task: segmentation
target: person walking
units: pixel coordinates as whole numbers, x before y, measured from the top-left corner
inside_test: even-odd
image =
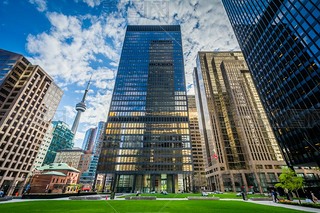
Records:
[[[272,191],[273,199],[274,203],[275,202],[279,201],[278,196],[277,198],[278,195],[276,191]]]
[[[312,201],[317,204],[318,202],[318,198],[314,195],[312,191],[310,192],[312,199]]]

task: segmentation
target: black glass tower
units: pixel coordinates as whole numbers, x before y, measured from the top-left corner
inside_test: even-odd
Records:
[[[144,192],[159,191],[175,192],[187,189],[193,169],[189,128],[186,90],[180,26],[176,25],[168,26],[128,26],[125,37],[107,122],[105,139],[101,151],[97,173],[104,175],[104,189],[119,192],[129,192],[140,191]]]
[[[248,65],[255,84],[272,125],[285,159],[289,166],[320,166],[320,120],[319,116],[320,100],[320,71],[319,67],[320,59],[320,9],[320,0],[267,0],[261,1],[241,0],[222,0],[230,21]]]

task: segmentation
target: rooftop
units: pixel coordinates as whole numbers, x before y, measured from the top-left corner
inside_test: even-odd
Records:
[[[43,173],[43,175],[50,175],[63,176],[65,177],[66,175],[64,173],[53,171],[49,171],[51,172]]]
[[[48,171],[65,170],[79,172],[80,172],[80,171],[72,167],[71,167],[65,163],[52,163],[47,165],[37,168],[39,169],[37,170],[44,171],[48,170]]]

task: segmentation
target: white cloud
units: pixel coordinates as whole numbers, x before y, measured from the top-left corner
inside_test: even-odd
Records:
[[[86,111],[82,114],[82,119],[81,117],[82,122],[96,125],[99,121],[106,121],[109,109],[109,106],[111,101],[112,91],[110,90],[98,90],[96,94],[87,96],[87,105],[88,107]]]
[[[45,12],[43,11],[47,10],[47,2],[44,0],[29,0],[30,3],[35,5],[37,10],[40,12]]]
[[[81,149],[83,141],[85,136],[85,132],[78,131],[75,136],[74,139],[74,147],[80,147]]]
[[[96,55],[101,54],[107,59],[116,62],[119,60],[119,46],[118,49],[113,48],[113,44],[106,43],[107,36],[111,37],[111,42],[115,41],[115,46],[118,46],[118,39],[113,39],[114,37],[112,29],[113,24],[107,24],[105,19],[97,19],[97,17],[88,15],[84,16],[68,16],[54,12],[46,14],[52,26],[49,33],[45,32],[37,35],[29,35],[27,39],[27,50],[34,55],[32,61],[36,64],[40,65],[52,76],[59,80],[59,83],[63,85],[70,84],[77,82],[81,85],[90,77],[91,73],[96,74],[97,70],[109,70],[105,67],[100,67],[96,70],[91,67],[91,61],[97,61]],[[92,21],[92,25],[85,29],[82,28],[82,24],[85,19],[88,19]],[[111,29],[108,32],[106,28]],[[107,75],[115,75],[110,73]],[[115,33],[119,30],[117,29]],[[110,71],[115,72],[115,70]]]
[[[83,0],[84,3],[88,4],[88,6],[92,7],[92,8],[96,6],[100,5],[101,1],[99,0]]]
[[[186,85],[189,89],[188,94],[194,94],[192,73],[193,69],[196,65],[196,58],[198,51],[231,50],[239,50],[238,44],[235,38],[233,31],[221,2],[218,0],[212,1],[181,0],[177,1],[122,1],[117,5],[122,14],[127,14],[128,16],[127,20],[129,24],[140,24],[144,25],[151,24],[181,24],[182,39],[184,55],[186,79]]]
[[[27,49],[34,57],[30,59],[34,64],[38,64],[57,80],[59,85],[69,92],[84,92],[79,88],[75,90],[67,87],[75,84],[84,88],[92,73],[92,89],[96,93],[90,93],[87,98],[87,110],[82,115],[80,132],[93,125],[97,125],[98,121],[105,121],[107,117],[117,68],[119,62],[121,49],[124,38],[126,24],[181,24],[186,77],[186,82],[189,94],[193,94],[193,85],[192,74],[193,68],[196,64],[196,58],[198,51],[231,50],[239,48],[221,2],[217,0],[211,1],[180,0],[167,2],[169,6],[163,5],[151,5],[162,1],[133,1],[129,2],[120,0],[117,6],[117,12],[107,13],[102,13],[98,16],[88,15],[69,16],[54,12],[46,13],[52,26],[50,30],[36,35],[29,35],[27,39]],[[67,117],[73,120],[76,112],[73,106],[65,106]],[[99,5],[102,1],[82,0],[92,7]],[[85,20],[90,22],[89,26],[83,26]],[[92,61],[98,67],[93,68]]]

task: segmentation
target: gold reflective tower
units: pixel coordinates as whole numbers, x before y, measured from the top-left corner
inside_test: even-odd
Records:
[[[199,116],[200,130],[203,136],[202,141],[204,148],[206,171],[209,184],[212,190],[229,191],[239,191],[243,188],[250,191],[263,192],[267,192],[268,184],[278,181],[278,176],[281,172],[281,166],[285,165],[279,148],[264,110],[241,52],[198,52],[197,67],[194,71],[194,79],[196,94],[197,104],[199,108]]]

